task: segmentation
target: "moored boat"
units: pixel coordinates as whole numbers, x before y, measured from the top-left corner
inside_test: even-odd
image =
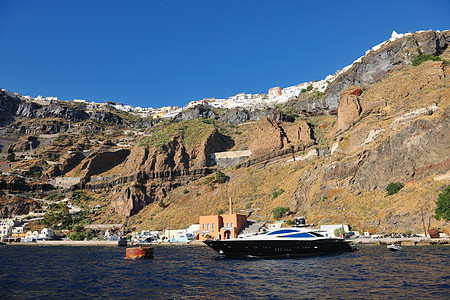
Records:
[[[122,237],[120,238],[119,238],[118,242],[118,246],[127,246],[128,242],[126,237]]]
[[[269,231],[263,234],[248,237],[222,240],[206,240],[204,243],[219,253],[228,256],[272,257],[283,256],[298,256],[322,254],[337,253],[355,250],[346,240],[341,238],[327,237],[324,232],[316,229],[305,227],[287,227]]]
[[[392,245],[388,245],[387,248],[388,249],[391,251],[399,251],[403,249],[401,246],[394,244],[390,244]]]

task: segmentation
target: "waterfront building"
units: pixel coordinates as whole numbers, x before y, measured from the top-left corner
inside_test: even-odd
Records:
[[[350,229],[348,225],[342,224],[339,224],[335,225],[321,225],[319,229],[328,232],[324,235],[331,237],[333,237],[335,236],[334,231],[337,229],[343,228],[344,229],[346,233],[350,231]]]
[[[42,240],[52,240],[54,237],[54,232],[52,228],[46,228],[42,229],[40,234],[38,235],[38,239]]]
[[[165,230],[164,233],[165,240],[169,241],[170,242],[179,242],[183,241],[184,242],[186,238],[186,233],[187,233],[186,229],[175,229],[173,230]],[[181,241],[178,240],[179,237],[181,237]]]
[[[39,234],[39,232],[37,231],[28,231],[27,233],[26,231],[25,238],[27,242],[30,242],[37,241]]]
[[[215,215],[204,216],[200,216],[199,225],[200,228],[197,232],[197,240],[202,241],[210,238],[219,240],[224,239],[236,238],[242,229],[243,230],[247,225],[247,216],[239,214],[233,214],[232,207],[232,202],[230,198],[230,205],[229,214]]]
[[[14,232],[14,228],[21,225],[21,222],[11,219],[2,219],[4,220],[0,220],[0,241],[2,241],[6,240],[11,237],[12,233]]]
[[[5,223],[2,222],[0,225],[0,242],[4,241],[5,240],[11,236],[12,230],[11,226],[9,224]]]

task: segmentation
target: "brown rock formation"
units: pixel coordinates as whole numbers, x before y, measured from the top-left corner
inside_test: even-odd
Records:
[[[293,126],[286,127],[284,126],[286,134],[287,137],[289,142],[295,147],[300,146],[300,144],[304,147],[306,147],[313,144],[315,142],[314,141],[311,137],[311,129],[308,124],[306,120],[302,119],[298,120],[297,120]]]
[[[14,144],[9,147],[8,152],[23,152],[31,149],[35,149],[38,147],[39,143],[37,138],[33,136],[26,136],[28,137],[23,137],[21,138]]]
[[[123,175],[128,176],[138,173],[145,174],[152,179],[151,174],[160,172],[171,171],[178,171],[187,172],[191,170],[201,169],[210,166],[210,153],[226,150],[226,146],[220,133],[214,130],[208,137],[197,146],[190,149],[186,149],[182,142],[182,137],[176,134],[167,144],[160,147],[137,146],[132,149],[124,165]]]
[[[359,86],[352,86],[342,91],[341,94],[339,103],[338,108],[338,113],[337,130],[346,130],[352,126],[357,119],[361,114],[362,110],[359,98],[357,97],[361,95],[363,88]]]
[[[10,199],[4,197],[0,197],[0,218],[12,218],[18,215],[28,214],[34,207],[40,207],[39,203],[33,200],[25,199],[17,197]]]
[[[56,118],[52,119],[33,119],[22,122],[17,122],[14,126],[18,129],[21,134],[37,135],[38,134],[53,134],[61,132],[67,130],[68,126],[65,119]]]
[[[81,166],[81,171],[84,176],[89,177],[106,171],[110,169],[123,162],[129,153],[129,149],[123,149],[115,151],[95,151],[89,155]]]
[[[264,117],[259,120],[256,125],[250,140],[248,148],[252,151],[253,155],[258,156],[270,152],[283,149],[283,148],[288,142],[287,138],[282,127],[281,127],[274,121],[268,117]]]
[[[143,187],[135,182],[134,181],[131,185],[123,187],[118,193],[118,194],[111,203],[111,209],[115,212],[125,216],[132,216],[138,212],[148,204],[151,203],[150,198],[147,196]]]

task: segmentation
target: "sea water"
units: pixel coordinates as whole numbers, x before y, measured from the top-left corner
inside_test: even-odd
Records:
[[[385,246],[360,246],[359,251],[334,255],[279,259],[265,259],[257,258],[239,259],[223,257],[206,246],[155,246],[155,258],[135,261],[125,259],[125,248],[92,246],[31,246],[9,245],[0,247],[0,299],[35,299],[138,298],[161,299],[395,299],[403,298],[414,299],[450,299],[450,246],[428,246],[404,247],[402,251],[394,252],[388,251]]]

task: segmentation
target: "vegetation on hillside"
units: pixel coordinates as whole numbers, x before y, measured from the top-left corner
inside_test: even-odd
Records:
[[[73,240],[74,241],[91,240],[94,236],[94,235],[91,230],[85,230],[83,225],[80,224],[73,227],[73,232],[69,235],[69,239]]]
[[[178,134],[181,137],[183,145],[188,148],[194,147],[194,146],[207,139],[215,129],[215,124],[211,120],[203,119],[194,119],[194,120],[178,122],[178,123],[163,122],[151,129],[151,136],[145,138],[140,142],[139,146],[160,147],[167,144],[174,136]]]
[[[441,218],[446,221],[450,221],[450,185],[446,187],[445,187],[443,191],[443,192],[438,195],[438,200],[436,203],[437,207],[435,210],[435,216],[434,216],[437,220],[441,220]]]
[[[435,61],[440,61],[442,60],[440,57],[432,55],[433,54],[424,55],[426,54],[422,54],[420,55],[415,57],[412,64],[413,66],[417,66],[421,64],[422,62],[430,60]]]
[[[392,195],[398,193],[404,186],[404,184],[399,182],[395,183],[392,182],[386,187],[387,195]]]
[[[276,207],[273,211],[274,218],[278,220],[282,218],[285,215],[290,212],[290,211],[289,207]]]

